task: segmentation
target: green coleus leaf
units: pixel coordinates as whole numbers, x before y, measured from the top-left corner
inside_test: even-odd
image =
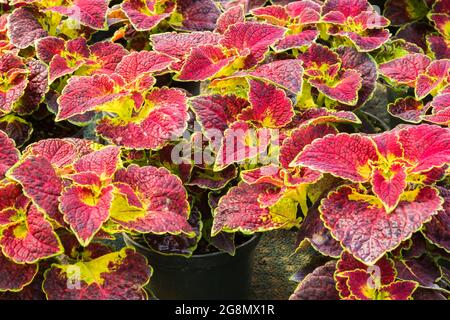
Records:
[[[81,261],[74,264],[53,264],[51,268],[45,273],[45,278],[43,284],[43,288],[48,300],[60,299],[71,300],[142,300],[147,298],[147,294],[143,288],[149,281],[153,270],[148,266],[145,258],[130,248],[124,248],[120,251],[111,253],[86,261]]]

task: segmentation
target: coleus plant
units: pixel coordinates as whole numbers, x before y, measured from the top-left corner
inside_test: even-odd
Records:
[[[448,0],[387,1],[383,15],[366,0],[303,0],[299,1],[229,0],[138,0],[14,1],[1,5],[0,36],[0,298],[99,299],[143,299],[152,272],[145,259],[129,247],[115,252],[103,242],[124,232],[160,254],[185,256],[219,250],[233,255],[241,236],[283,228],[299,228],[297,252],[310,245],[331,261],[295,275],[300,284],[291,299],[444,299],[449,296],[448,258],[448,192],[450,80],[449,67]],[[70,134],[42,133],[42,119]],[[386,103],[378,101],[381,87],[393,94]],[[383,123],[390,114],[400,126]],[[375,104],[385,112],[376,115]]]
[[[115,146],[103,146],[87,140],[73,139],[46,139],[30,145],[20,154],[6,134],[0,131],[2,141],[1,156],[0,210],[1,232],[1,291],[17,292],[28,286],[32,286],[35,276],[41,283],[47,299],[142,299],[148,296],[143,288],[149,281],[152,271],[145,258],[129,247],[115,252],[105,244],[99,243],[99,239],[107,239],[122,231],[160,234],[164,233],[193,235],[194,231],[188,223],[189,207],[186,193],[179,179],[164,169],[150,166],[140,167],[133,165],[123,168],[120,148]],[[38,269],[43,278],[37,277]]]

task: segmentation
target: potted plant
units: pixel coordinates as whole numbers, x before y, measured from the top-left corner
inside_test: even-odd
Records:
[[[297,154],[290,166],[316,170],[339,178],[317,199],[300,228],[298,234],[298,251],[311,246],[330,261],[322,265],[313,265],[299,271],[291,278],[299,283],[290,300],[324,299],[369,300],[447,300],[449,296],[448,260],[449,208],[448,176],[449,150],[448,109],[450,105],[448,81],[450,65],[447,34],[442,28],[441,13],[447,1],[419,2],[411,8],[412,2],[386,1],[383,15],[391,21],[391,26],[401,26],[395,37],[370,54],[376,61],[381,81],[395,89],[397,97],[383,112],[395,118],[400,125],[393,128],[383,124],[381,132],[345,133],[327,136],[316,140]],[[377,117],[373,127],[381,126]]]
[[[60,0],[51,2],[14,0],[1,5],[0,36],[0,285],[2,299],[147,299],[146,286],[157,299],[248,299],[254,250],[263,231],[299,228],[297,251],[309,244],[331,261],[299,271],[293,278],[300,282],[291,299],[408,299],[441,298],[448,294],[448,166],[450,162],[449,99],[448,0],[422,1],[412,9],[409,1],[387,1],[381,14],[366,0],[245,1],[181,0],[86,0],[82,3]],[[387,88],[389,104],[381,116],[370,109],[378,88]],[[110,249],[108,242],[123,237],[127,246],[119,250]],[[394,128],[385,123],[385,115],[405,123]],[[423,34],[416,32],[425,25]]]

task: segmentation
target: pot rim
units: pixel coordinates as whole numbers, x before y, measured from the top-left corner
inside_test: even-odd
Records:
[[[153,250],[138,243],[131,238],[126,232],[122,232],[122,235],[127,243],[127,241],[129,242],[134,246],[139,249],[151,254],[158,254],[158,255],[170,257],[170,256],[177,257],[179,256],[177,255],[165,255]],[[226,255],[230,255],[228,253],[223,251],[219,251],[219,252],[208,253],[204,254],[199,254],[193,255],[189,257],[184,257],[187,259],[200,259],[208,257],[214,257]],[[237,246],[236,247],[236,252],[240,249],[254,242],[259,240],[262,235],[260,234],[262,233],[256,233],[252,235],[250,239],[241,244]]]

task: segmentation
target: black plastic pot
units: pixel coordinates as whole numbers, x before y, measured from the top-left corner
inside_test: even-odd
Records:
[[[195,255],[189,258],[178,256],[167,256],[159,254],[137,243],[124,234],[124,239],[127,245],[134,247],[139,252],[147,257],[150,265],[155,269],[149,286],[156,298],[165,300],[178,299],[182,300],[239,299],[249,299],[252,268],[255,249],[260,239],[260,235],[256,235],[237,247],[235,257],[223,252],[200,255]]]

